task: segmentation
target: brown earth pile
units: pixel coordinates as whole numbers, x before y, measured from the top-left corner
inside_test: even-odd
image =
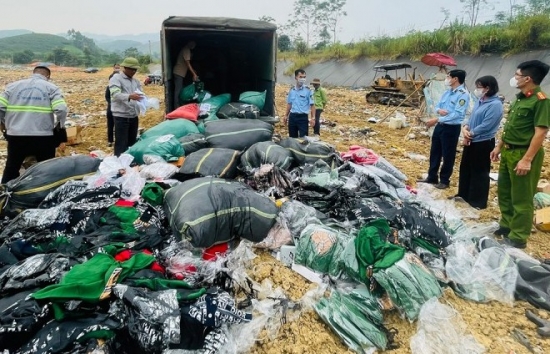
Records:
[[[380,119],[392,114],[395,108],[375,105],[365,106],[364,92],[332,87],[328,92],[329,104],[323,117],[334,126],[322,126],[321,139],[335,145],[339,151],[346,151],[350,145],[356,144],[371,148],[391,162],[408,176],[411,185],[415,185],[415,180],[427,172],[428,160],[411,159],[410,153],[429,157],[429,138],[425,133],[425,128],[418,124],[419,110],[411,108],[398,108],[409,118],[412,128],[393,130],[383,123],[375,124],[366,122],[368,118],[375,117]],[[537,336],[535,326],[524,317],[524,310],[534,308],[526,302],[517,302],[511,307],[496,302],[481,304],[463,300],[448,289],[441,301],[458,310],[473,335],[486,348],[488,353],[530,353],[527,349],[516,341],[510,334],[515,327],[524,332],[537,353],[550,353],[550,342]],[[69,118],[79,125],[85,126],[82,132],[82,143],[76,146],[69,146],[60,154],[83,153],[99,149],[112,154],[112,148],[107,148],[104,92],[110,70],[104,69],[95,74],[58,70],[53,73],[52,79],[64,92],[70,108]],[[260,339],[251,353],[346,353],[347,349],[313,311],[302,313],[299,319],[282,325],[275,340]],[[309,290],[315,286],[274,259],[269,253],[259,251],[254,268],[250,270],[251,277],[259,282],[269,278],[275,287],[281,287],[291,299],[298,300]],[[400,347],[387,353],[410,353],[409,340],[416,332],[416,323],[411,324],[394,312],[386,314],[387,328],[398,328],[397,341]],[[157,111],[148,111],[145,117],[140,118],[140,127],[148,128],[162,121],[164,116],[164,92],[162,86],[143,86],[146,95],[161,99],[161,109]],[[547,234],[537,231],[530,238],[526,252],[537,258],[550,258],[550,245]],[[479,221],[497,221],[499,216],[496,200],[496,186],[492,185],[488,209],[480,212]],[[10,70],[0,69],[0,88],[10,82],[30,75],[30,70]],[[276,106],[279,116],[284,113],[287,87],[277,86]],[[456,194],[457,184],[457,172],[451,182],[451,188],[438,193],[435,197],[444,198]],[[550,171],[546,166],[543,172],[543,178],[550,179]],[[546,311],[534,310],[543,318],[550,318]],[[284,137],[286,130],[280,125],[276,128]],[[0,141],[0,151],[5,152],[5,141]],[[143,82],[145,75],[138,74],[137,78]],[[458,153],[456,172],[461,157]],[[494,163],[493,172],[499,167]],[[548,167],[548,156],[544,162]]]

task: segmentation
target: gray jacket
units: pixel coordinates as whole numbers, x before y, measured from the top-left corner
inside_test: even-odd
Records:
[[[67,106],[60,89],[41,74],[33,74],[30,78],[17,81],[7,85],[4,92],[0,96],[0,121],[6,128],[7,135],[20,136],[51,136],[53,133],[55,115],[63,127],[67,114]]]
[[[114,117],[133,118],[137,118],[140,112],[136,101],[132,100],[129,100],[129,95],[137,90],[142,91],[141,83],[137,80],[129,77],[122,72],[114,75],[112,77],[109,81],[109,88],[111,96],[111,110]]]

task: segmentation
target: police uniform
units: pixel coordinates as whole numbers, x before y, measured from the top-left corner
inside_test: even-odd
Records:
[[[311,106],[314,104],[313,93],[305,84],[300,87],[293,86],[290,90],[287,97],[287,103],[291,105],[290,113],[288,119],[289,136],[295,138],[306,136],[308,135],[308,116],[311,111]]]
[[[519,161],[523,158],[530,144],[535,132],[535,127],[550,127],[550,101],[538,86],[525,94],[519,93],[510,108],[508,119],[504,127],[502,138],[501,160],[499,169],[498,186],[498,198],[501,214],[500,227],[510,229],[509,239],[521,243],[525,243],[530,234],[534,210],[533,199],[542,168],[544,157],[544,150],[542,146],[531,161],[531,169],[526,175],[518,176],[514,170]]]
[[[429,166],[427,181],[435,184],[440,183],[447,186],[450,184],[450,178],[453,171],[456,154],[456,149],[461,129],[461,125],[469,105],[470,96],[463,84],[456,88],[445,91],[435,109],[437,110],[442,109],[448,111],[447,115],[438,117],[438,122],[433,132],[430,151],[430,168]],[[441,159],[443,163],[440,171]]]

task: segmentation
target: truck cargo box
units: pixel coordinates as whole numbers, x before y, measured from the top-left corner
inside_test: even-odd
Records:
[[[276,25],[263,21],[216,17],[170,17],[163,21],[161,32],[162,65],[165,90],[166,111],[170,112],[177,107],[174,101],[174,91],[173,68],[180,50],[190,41],[195,41],[196,46],[192,52],[191,64],[197,72],[207,91],[214,95],[225,93],[230,93],[232,102],[238,101],[240,93],[247,91],[266,91],[266,103],[263,111],[270,115],[274,115],[274,101],[276,74],[276,58],[277,46]]]

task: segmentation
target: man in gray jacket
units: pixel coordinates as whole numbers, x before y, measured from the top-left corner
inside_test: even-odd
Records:
[[[1,182],[3,184],[18,177],[20,168],[25,158],[29,156],[35,156],[38,162],[55,157],[55,151],[57,145],[53,136],[53,130],[56,116],[60,124],[64,126],[67,113],[67,106],[60,89],[49,81],[51,73],[48,67],[39,65],[34,68],[32,76],[26,79],[20,80],[7,85],[4,92],[0,96],[0,121],[2,129],[8,143],[6,164]]]
[[[109,88],[111,96],[111,112],[112,110],[115,126],[115,140],[114,155],[119,156],[123,153],[136,142],[139,122],[138,116],[139,110],[138,101],[143,98],[142,94],[136,92],[142,92],[141,82],[133,78],[140,65],[137,59],[130,57],[126,57],[120,65],[123,71],[112,76],[109,82]]]

